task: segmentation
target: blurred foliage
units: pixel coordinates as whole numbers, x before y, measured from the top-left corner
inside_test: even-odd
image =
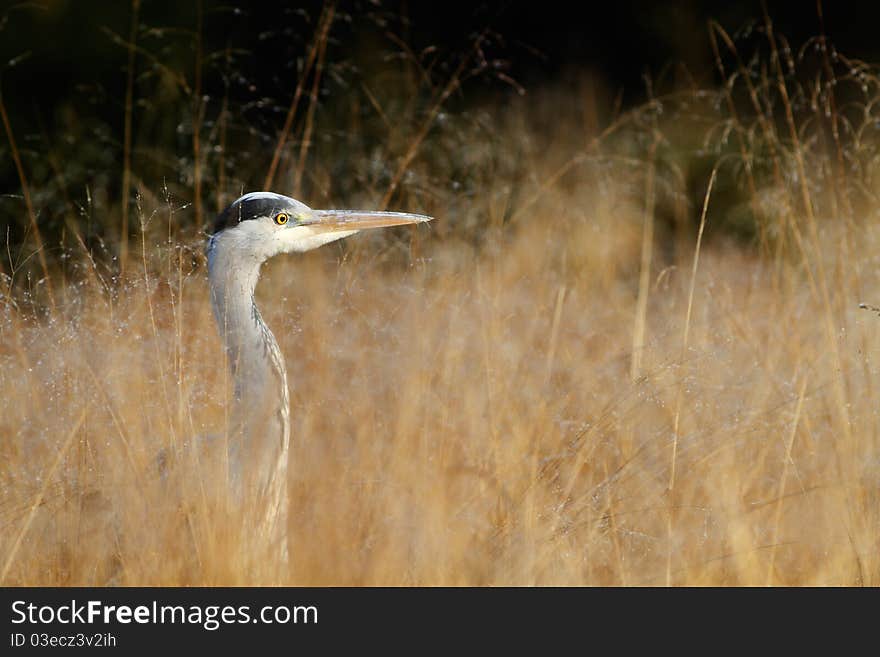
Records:
[[[2,96],[10,123],[0,144],[0,222],[5,232],[4,276],[52,271],[82,249],[115,270],[114,259],[142,227],[170,241],[198,246],[213,213],[242,193],[267,186],[319,206],[391,207],[430,213],[443,209],[435,234],[482,244],[489,229],[525,219],[551,188],[585,186],[650,208],[658,221],[660,242],[669,250],[691,242],[712,169],[718,169],[708,230],[780,254],[799,240],[804,217],[827,217],[852,222],[877,213],[877,101],[880,96],[877,68],[841,55],[822,34],[794,48],[765,16],[733,33],[713,22],[708,31],[716,83],[703,85],[673,63],[646,82],[643,102],[629,108],[616,105],[602,77],[578,68],[543,88],[524,90],[511,74],[510,44],[493,30],[471,31],[454,43],[425,43],[405,13],[374,2],[307,3],[302,7],[247,7],[207,1],[185,4],[135,1],[130,3],[62,2],[13,4],[2,13]],[[126,143],[125,120],[131,121],[130,145]],[[125,107],[129,76],[132,108]],[[15,163],[13,143],[20,156],[21,173]],[[22,193],[27,186],[34,217]],[[71,49],[71,33],[81,44]]]

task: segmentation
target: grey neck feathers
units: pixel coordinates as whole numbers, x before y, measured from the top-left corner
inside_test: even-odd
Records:
[[[261,259],[242,257],[214,237],[208,247],[208,264],[212,306],[219,331],[225,345],[234,380],[236,404],[240,422],[248,425],[252,419],[264,421],[270,415],[280,415],[281,428],[285,433],[289,431],[289,405],[286,370],[283,357],[274,336],[264,322],[255,304],[254,293],[260,275]]]

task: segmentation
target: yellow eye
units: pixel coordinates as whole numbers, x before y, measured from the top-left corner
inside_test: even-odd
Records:
[[[283,212],[277,214],[274,218],[275,223],[278,225],[282,225],[286,224],[289,220],[289,215]]]

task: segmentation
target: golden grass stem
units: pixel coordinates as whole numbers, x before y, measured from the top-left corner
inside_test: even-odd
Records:
[[[792,451],[797,432],[808,382],[808,378],[804,377],[799,390],[797,403],[789,434],[785,446],[785,452],[783,462],[783,467],[777,491],[777,499],[774,517],[772,536],[770,543],[770,556],[766,579],[766,586],[773,586],[776,555],[779,538],[779,534],[784,496],[789,467],[792,462]]]
[[[717,166],[712,170],[704,199],[693,259],[688,293],[686,314],[682,337],[681,353],[680,360],[683,365],[689,344],[689,338],[697,273],[709,202],[717,174]],[[675,486],[677,449],[678,445],[681,408],[683,399],[684,379],[679,380],[673,426],[673,440],[668,489],[673,490]]]
[[[675,530],[675,511],[676,505],[673,494],[675,489],[677,460],[681,411],[683,400],[685,377],[681,376],[677,388],[673,425],[673,439],[669,481],[667,489],[669,494],[669,507],[667,519],[667,541],[666,586],[672,586],[672,569],[673,537]],[[709,202],[718,171],[718,164],[712,170],[704,199],[692,265],[685,320],[682,338],[680,361],[682,367],[686,361],[692,313],[696,279]]]
[[[561,285],[557,293],[555,306],[546,360],[545,384],[550,381],[558,341],[562,312],[566,291],[566,285]]]
[[[630,376],[631,381],[636,381],[641,374],[643,352],[645,345],[646,322],[653,248],[654,220],[655,186],[656,166],[654,161],[657,144],[656,134],[649,153],[649,161],[645,185],[645,206],[643,218],[643,227],[639,282],[635,316],[634,320]]]

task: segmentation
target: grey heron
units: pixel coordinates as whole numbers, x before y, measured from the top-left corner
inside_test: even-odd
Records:
[[[208,275],[213,311],[232,372],[234,399],[227,442],[228,473],[230,498],[248,517],[247,538],[261,548],[252,557],[265,558],[262,548],[268,548],[287,562],[287,474],[290,437],[290,405],[285,361],[274,335],[263,320],[256,305],[254,295],[262,263],[277,254],[306,252],[363,230],[431,221],[427,215],[383,211],[315,210],[292,198],[271,192],[253,192],[240,197],[217,216],[207,246]]]

